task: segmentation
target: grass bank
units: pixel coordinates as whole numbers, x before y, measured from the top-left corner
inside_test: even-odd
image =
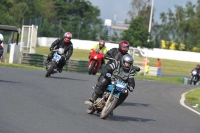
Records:
[[[14,64],[4,63],[0,62],[0,66],[8,67],[21,68],[29,69],[40,70],[44,70],[44,68],[38,67],[30,66],[19,64]]]
[[[198,104],[198,108],[200,109],[200,88],[193,90],[188,92],[186,95],[186,99],[192,106],[196,106],[194,105]]]

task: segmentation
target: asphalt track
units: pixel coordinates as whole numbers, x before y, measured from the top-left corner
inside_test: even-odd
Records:
[[[91,86],[95,84],[97,77],[85,74],[69,73],[64,72],[64,73],[54,75],[50,78],[45,78],[45,71],[13,68],[0,67],[0,133],[200,133],[200,115],[197,114],[184,107],[179,103],[182,93],[194,88],[196,86],[174,84],[148,81],[142,80],[136,80],[136,86],[134,92],[129,94],[129,96],[124,103],[115,110],[114,111],[114,116],[110,116],[105,120],[100,119],[98,114],[90,115],[86,113],[86,107],[83,102],[88,99],[92,92]]]

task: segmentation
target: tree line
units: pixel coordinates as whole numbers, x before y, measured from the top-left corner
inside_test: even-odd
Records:
[[[151,7],[146,5],[146,0],[132,0],[130,4],[132,8],[127,12],[130,18],[123,22],[130,25],[128,30],[119,33],[115,32],[111,35],[108,34],[108,29],[104,25],[104,21],[100,17],[101,12],[99,8],[95,6],[88,0],[32,0],[34,1],[26,0],[0,0],[0,11],[1,17],[0,24],[5,25],[14,25],[20,27],[24,24],[35,24],[39,26],[39,36],[48,37],[61,37],[65,31],[69,31],[73,33],[73,38],[88,40],[92,40],[96,41],[102,39],[112,42],[118,42],[123,39],[129,41],[132,46],[137,47],[137,46],[151,48],[161,48],[161,41],[172,42],[176,44],[177,49],[182,44],[186,45],[184,50],[192,51],[196,47],[198,48],[200,45],[200,9],[199,2],[194,4],[190,1],[186,3],[185,7],[175,5],[175,9],[173,12],[169,7],[168,12],[164,12],[160,13],[160,17],[161,23],[156,22],[153,18],[152,23],[152,29],[150,33],[148,32],[150,15]],[[197,53],[200,50],[196,49]]]

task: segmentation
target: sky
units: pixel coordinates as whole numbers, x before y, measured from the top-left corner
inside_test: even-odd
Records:
[[[101,16],[100,16],[103,20],[108,19],[109,19],[113,20],[116,13],[116,20],[119,21],[123,21],[126,19],[130,19],[128,15],[127,14],[128,11],[131,10],[131,5],[130,7],[131,0],[90,0],[93,6],[98,6],[98,7],[101,11]],[[190,1],[194,4],[198,3],[197,2],[197,0],[158,0],[154,0],[154,20],[155,20],[159,23],[161,22],[159,18],[161,12],[168,12],[169,7],[173,12],[174,8],[174,4],[175,5],[186,7],[185,6],[188,1]],[[150,5],[152,4],[152,0],[150,0]]]

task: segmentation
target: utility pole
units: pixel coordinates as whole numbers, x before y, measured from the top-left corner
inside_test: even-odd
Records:
[[[151,9],[150,17],[149,24],[149,30],[148,28],[149,35],[151,31],[152,19],[153,12],[154,0],[152,0]],[[150,41],[148,37],[148,43]]]

